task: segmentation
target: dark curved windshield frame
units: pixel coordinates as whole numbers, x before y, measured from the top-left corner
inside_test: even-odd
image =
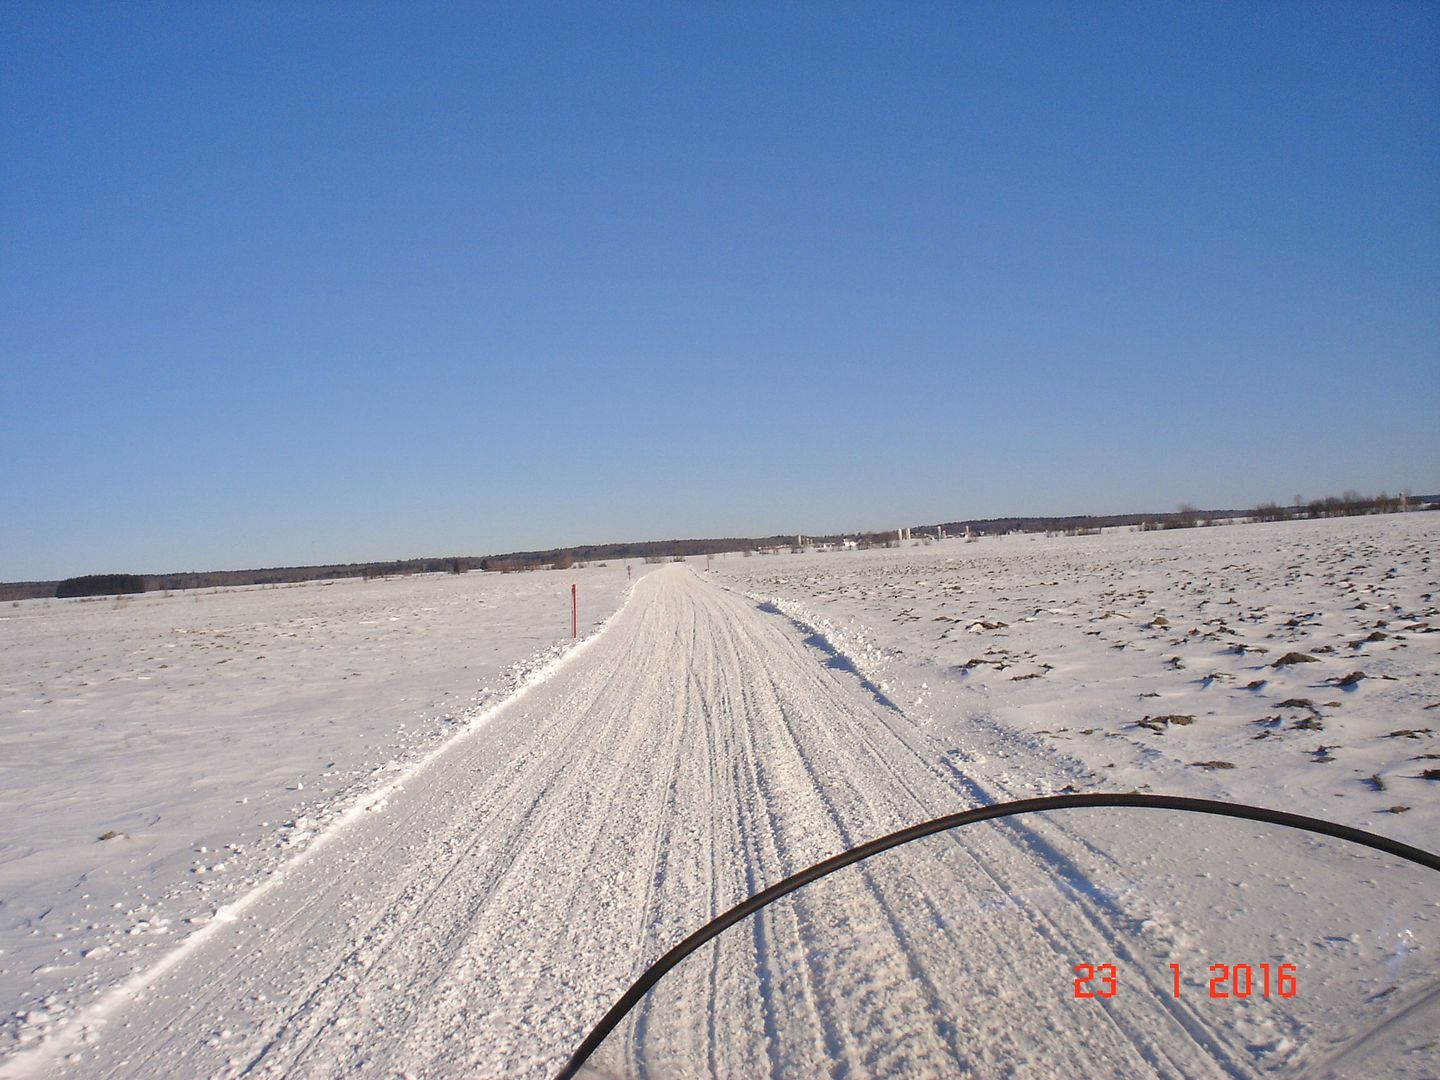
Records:
[[[1369,832],[1312,817],[1241,804],[1184,797],[1134,793],[1093,793],[1052,796],[989,805],[942,817],[902,829],[826,859],[761,891],[708,923],[677,944],[647,969],[595,1026],[557,1076],[557,1080],[571,1079],[620,1022],[663,976],[699,948],[750,915],[803,886],[876,854],[938,833],[987,820],[1059,810],[1092,807],[1161,809],[1251,820],[1324,835],[1381,851],[1440,873],[1440,855]]]

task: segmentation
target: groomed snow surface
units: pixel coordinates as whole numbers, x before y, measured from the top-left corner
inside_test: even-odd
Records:
[[[1434,566],[1440,515],[1419,515],[1083,537],[1011,537],[864,552],[732,557],[627,576],[620,564],[560,574],[462,575],[88,602],[27,602],[0,614],[0,1003],[5,1015],[0,1075],[153,1076],[547,1076],[650,961],[692,929],[766,885],[864,839],[971,805],[1066,790],[1135,790],[1226,797],[1330,818],[1434,849],[1440,688]],[[806,1075],[837,1059],[853,1074],[1283,1075],[1324,1066],[1336,1075],[1428,1075],[1437,973],[1434,934],[1440,891],[1424,870],[1261,826],[1072,812],[1063,818],[932,840],[808,889],[678,968],[597,1063],[618,1072]],[[1298,963],[1303,993],[1288,1001],[1209,1002],[1202,991],[1209,963],[1281,964]],[[1074,1000],[1072,964],[1118,964],[1123,992],[1109,1002]],[[580,582],[585,641],[567,648],[569,581]],[[1170,995],[1168,962],[1185,965],[1186,994]],[[1385,1058],[1373,1033],[1388,1032],[1404,1053]]]

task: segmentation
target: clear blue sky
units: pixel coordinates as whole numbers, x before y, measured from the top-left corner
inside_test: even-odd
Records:
[[[0,7],[0,580],[479,553],[592,541],[869,528],[978,516],[1235,506],[1356,489],[1440,488],[1440,4],[1123,4],[56,4],[12,0]]]

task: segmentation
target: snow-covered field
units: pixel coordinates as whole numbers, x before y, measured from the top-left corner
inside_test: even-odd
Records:
[[[1078,790],[1132,790],[1228,798],[1334,820],[1434,850],[1440,846],[1440,774],[1426,780],[1424,771],[1440,769],[1440,513],[1304,521],[1144,533],[1125,530],[1090,536],[1019,535],[872,550],[725,558],[714,563],[717,576],[818,631],[933,735],[963,742],[983,730],[1013,749],[1011,758],[985,762],[986,772],[1014,797]]]
[[[570,584],[579,584],[582,635],[615,611],[629,587],[623,563],[558,573],[433,575],[82,600],[27,601],[0,607],[0,1055],[38,1039],[87,999],[150,964],[295,853],[358,799],[392,782],[449,735],[465,727],[570,646]]]
[[[967,806],[1071,788],[1219,795],[1337,820],[1433,849],[1440,782],[1429,780],[1440,694],[1435,568],[1440,514],[1085,537],[1013,537],[862,552],[724,558],[662,568],[629,586],[622,566],[560,574],[449,577],[11,608],[0,626],[0,747],[4,766],[0,1076],[549,1075],[639,971],[691,929],[774,881],[862,840]],[[943,839],[818,885],[686,964],[626,1030],[606,1064],[676,1073],[807,1075],[838,1059],[855,1075],[976,1071],[978,1075],[1283,1075],[1328,1063],[1332,1075],[1429,1075],[1439,972],[1434,931],[1440,900],[1427,871],[1234,822],[1208,826],[1121,814],[1050,821]],[[1192,986],[1212,963],[1299,963],[1304,994],[1215,1005]],[[1119,963],[1129,992],[1101,1006],[1070,994],[1073,962]],[[564,651],[572,577],[599,632]],[[1184,999],[1166,993],[1169,962],[1186,964]],[[1384,1060],[1376,1032],[1407,1052]]]

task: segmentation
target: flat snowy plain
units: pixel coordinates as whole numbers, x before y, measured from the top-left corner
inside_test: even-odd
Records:
[[[28,601],[0,607],[0,1058],[38,1040],[98,993],[145,969],[308,844],[341,814],[408,776],[427,754],[538,676],[570,647],[570,583],[580,586],[582,634],[616,611],[628,589],[626,568],[617,564],[564,573],[431,575],[83,600]]]
[[[703,559],[628,580],[620,564],[563,574],[463,575],[83,602],[28,602],[0,612],[0,1038],[0,1075],[548,1075],[643,967],[691,929],[771,882],[864,839],[970,805],[1063,790],[1137,790],[1225,797],[1322,816],[1434,849],[1440,682],[1435,566],[1440,514],[1082,537],[1012,537],[868,551]],[[1436,891],[1425,876],[1373,863],[1335,879],[1314,846],[1256,842],[1262,834],[1140,825],[1121,818],[991,833],[899,861],[782,909],[739,949],[724,944],[674,981],[681,998],[644,1016],[660,1071],[799,1072],[838,1055],[856,1076],[914,1069],[1047,1076],[1097,1063],[1129,1075],[1283,1075],[1327,1062],[1336,1075],[1355,1075],[1354,1036],[1434,1004]],[[1166,957],[1204,967],[1208,924],[1221,919],[1246,963],[1274,960],[1276,911],[1295,924],[1285,957],[1301,963],[1308,991],[1292,1003],[1250,1001],[1229,1019],[1164,993]],[[1098,1013],[1071,999],[1070,964],[1126,959],[1141,989]],[[814,1026],[814,1039],[744,1041],[714,1027],[716,1016],[769,1035]],[[589,637],[567,647],[569,581],[579,581]],[[1425,1075],[1434,1046],[1393,1066],[1392,1075]],[[981,1017],[980,1030],[914,1020],[940,1013]],[[1324,1027],[1348,1008],[1345,1031]]]
[[[1423,777],[1440,759],[1440,514],[1419,513],[1140,533],[1127,530],[1072,537],[1031,534],[864,551],[728,559],[715,563],[719,576],[819,632],[933,735],[962,740],[983,729],[1014,747],[1015,758],[979,763],[1005,794],[1018,798],[1065,790],[1136,790],[1232,799],[1327,818],[1433,850],[1440,845],[1440,783]],[[1314,661],[1284,663],[1294,653]]]

